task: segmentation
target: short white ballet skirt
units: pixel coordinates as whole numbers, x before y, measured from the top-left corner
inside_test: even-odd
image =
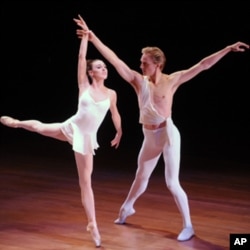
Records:
[[[78,108],[76,114],[71,117],[62,123],[61,129],[65,136],[67,137],[68,141],[72,146],[73,150],[84,155],[90,153],[94,155],[96,150],[99,146],[97,139],[97,132],[106,114],[110,107],[110,98],[100,101],[96,102],[91,96],[89,92],[89,88],[83,92],[79,99],[78,104]]]

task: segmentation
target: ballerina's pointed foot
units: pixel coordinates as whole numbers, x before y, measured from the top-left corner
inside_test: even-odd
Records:
[[[128,216],[130,216],[134,214],[135,212],[134,208],[132,208],[128,210],[122,209],[120,210],[119,217],[113,222],[116,224],[124,224]]]
[[[191,227],[185,227],[180,233],[177,238],[178,241],[186,241],[192,238],[195,234],[194,229]]]
[[[97,226],[93,223],[89,223],[87,226],[87,231],[90,232],[92,238],[96,246],[96,247],[100,247],[101,245],[101,239]]]
[[[19,121],[11,117],[7,116],[2,116],[0,119],[0,121],[3,125],[14,128],[17,128],[17,122]]]

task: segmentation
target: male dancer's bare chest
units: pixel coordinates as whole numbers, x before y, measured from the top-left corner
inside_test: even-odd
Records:
[[[156,84],[150,83],[149,86],[150,96],[152,103],[156,106],[162,106],[167,105],[167,104],[171,99],[172,101],[172,94],[170,86],[167,82],[163,82],[163,83]]]

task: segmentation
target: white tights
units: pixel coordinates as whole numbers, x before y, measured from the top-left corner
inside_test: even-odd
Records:
[[[180,135],[178,130],[173,123],[171,118],[167,118],[167,127],[154,130],[148,130],[143,128],[144,139],[138,158],[138,166],[135,178],[133,182],[127,197],[121,208],[127,211],[133,209],[134,204],[139,197],[144,193],[148,185],[149,179],[162,153],[165,165],[165,178],[166,184],[171,193],[172,194],[183,219],[183,227],[192,227],[189,206],[187,196],[180,184],[179,179],[180,155]]]
[[[38,120],[23,120],[23,121],[15,119],[15,124],[17,128],[22,128],[29,131],[38,133],[44,136],[51,137],[59,140],[66,141],[67,141],[67,139],[61,130],[61,123],[45,123],[41,122]]]
[[[91,154],[82,155],[82,154],[75,152],[75,158],[77,166],[78,174],[79,178],[79,182],[81,193],[81,199],[83,207],[84,207],[88,222],[93,224],[96,225],[96,219],[95,206],[93,189],[92,188],[91,177],[93,170],[93,155]]]
[[[95,207],[94,198],[91,181],[91,176],[93,169],[93,155],[91,154],[82,155],[82,154],[75,152],[75,159],[77,167],[79,179],[79,183],[81,192],[81,198],[82,204],[85,210],[88,222],[96,226],[96,220]],[[14,127],[23,129],[40,134],[44,136],[51,137],[63,141],[67,141],[67,139],[61,130],[61,123],[44,123],[37,120],[26,120],[22,121],[15,119],[14,122]]]

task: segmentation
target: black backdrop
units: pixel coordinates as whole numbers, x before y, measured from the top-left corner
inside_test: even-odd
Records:
[[[143,1],[141,5],[126,1],[113,2],[102,1],[15,1],[1,1],[1,58],[0,115],[11,115],[20,119],[37,119],[47,122],[63,121],[76,112],[77,100],[77,92],[76,71],[79,42],[75,34],[76,26],[72,19],[79,13],[83,16],[92,30],[109,46],[134,69],[139,70],[140,51],[143,46],[152,45],[161,47],[167,55],[167,64],[164,71],[168,73],[189,67],[211,53],[239,40],[250,43],[250,12],[244,0],[233,5],[226,2],[196,1]],[[173,110],[173,119],[182,134],[182,155],[217,157],[225,159],[249,162],[248,157],[250,146],[250,101],[249,97],[250,69],[249,51],[245,53],[230,53],[212,68],[206,71],[182,86],[175,95]],[[98,140],[101,147],[97,153],[105,152],[107,158],[116,155],[124,161],[132,158],[134,162],[142,139],[141,128],[138,122],[138,112],[136,96],[132,88],[118,76],[112,67],[108,63],[109,75],[106,85],[116,90],[118,94],[118,106],[122,115],[124,134],[118,154],[108,145],[114,134],[113,125],[108,114],[98,134]],[[50,139],[24,131],[18,131],[0,126],[1,143],[0,147],[1,153],[12,150],[19,151],[21,147],[28,153],[34,151],[46,155],[46,151],[60,150],[64,147],[71,153],[68,145],[64,146]],[[89,58],[102,58],[90,43],[88,53]],[[43,144],[42,151],[38,144]],[[24,142],[31,143],[25,146]]]

